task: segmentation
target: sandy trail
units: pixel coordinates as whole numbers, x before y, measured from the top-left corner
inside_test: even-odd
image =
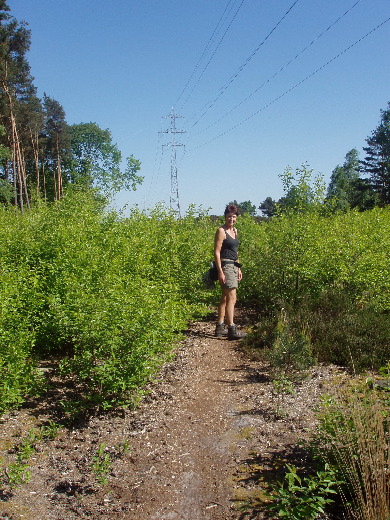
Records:
[[[232,516],[233,481],[232,477],[241,445],[244,449],[243,430],[250,425],[255,426],[256,418],[251,414],[246,417],[242,410],[252,408],[248,402],[253,391],[253,382],[247,377],[251,372],[250,365],[236,349],[236,343],[212,337],[213,325],[200,323],[192,330],[191,339],[181,351],[184,370],[175,374],[171,383],[171,397],[153,428],[141,437],[146,450],[144,456],[137,452],[139,481],[136,501],[138,505],[130,519],[174,520],[178,519],[199,520],[210,519],[221,520]]]

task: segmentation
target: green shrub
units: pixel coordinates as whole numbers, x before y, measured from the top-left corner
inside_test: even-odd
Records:
[[[108,407],[131,402],[139,387],[146,382],[172,351],[189,319],[205,311],[214,294],[203,290],[201,276],[208,266],[208,259],[212,253],[215,226],[203,213],[191,208],[186,216],[178,221],[169,210],[159,207],[149,212],[140,212],[135,208],[129,218],[121,218],[114,212],[104,211],[101,201],[86,193],[68,195],[59,203],[39,204],[22,214],[12,209],[0,211],[0,269],[3,274],[0,287],[0,361],[6,374],[0,387],[1,406],[5,409],[21,403],[25,396],[36,390],[36,361],[45,357],[54,357],[60,364],[62,376],[71,379],[82,406],[98,405]],[[73,410],[77,403],[69,403],[69,408]]]
[[[242,262],[249,267],[239,288],[239,301],[257,307],[260,313],[259,326],[244,344],[250,343],[259,348],[275,343],[276,331],[270,330],[269,323],[278,323],[276,318],[282,308],[286,309],[289,323],[289,335],[295,339],[287,342],[291,347],[304,334],[310,339],[313,356],[319,360],[348,366],[357,371],[381,366],[389,359],[390,349],[388,318],[390,307],[390,263],[388,257],[390,246],[390,209],[386,207],[360,213],[352,212],[322,217],[318,212],[308,213],[286,213],[260,225],[246,219],[241,220],[240,234],[247,242],[242,249]]]
[[[287,213],[256,226],[244,218],[240,224],[240,236],[250,242],[242,247],[242,260],[250,269],[239,291],[242,299],[257,303],[259,307],[274,305],[299,305],[306,297],[318,295],[330,287],[337,287],[347,291],[351,298],[363,304],[369,303],[379,310],[390,310],[390,264],[388,260],[388,252],[390,248],[390,207],[384,207],[361,213],[352,212],[324,217],[316,213]]]
[[[279,376],[283,376],[291,379],[311,366],[316,363],[313,357],[311,342],[307,331],[305,327],[296,328],[292,328],[283,311],[276,327],[276,336],[272,346],[266,353],[266,358],[269,360],[273,370]]]
[[[137,387],[143,384],[170,353],[189,319],[206,312],[210,304],[216,305],[217,291],[204,291],[201,277],[213,255],[213,243],[216,226],[204,212],[191,207],[183,219],[176,219],[170,210],[160,207],[144,213],[135,208],[127,219],[105,210],[101,201],[86,193],[68,194],[62,201],[50,204],[39,203],[23,214],[11,207],[0,206],[0,362],[5,375],[0,384],[0,410],[22,403],[24,397],[39,390],[40,381],[36,368],[37,360],[51,356],[61,364],[63,377],[69,377],[85,403],[99,403],[104,407],[129,400]],[[351,359],[357,368],[382,364],[388,355],[388,338],[385,334],[386,313],[390,307],[390,269],[388,259],[390,210],[385,208],[364,212],[324,217],[318,214],[286,214],[260,225],[250,216],[242,216],[238,222],[244,278],[239,289],[239,302],[260,308],[267,321],[258,328],[258,343],[272,345],[276,363],[292,364],[286,357],[295,356],[295,364],[299,365],[297,351],[304,357],[347,363]],[[284,307],[288,312],[288,329],[272,331],[270,324]],[[338,310],[344,297],[348,303],[342,312]],[[333,302],[329,295],[332,289],[337,295]]]
[[[278,518],[283,518],[286,520],[314,520],[325,514],[326,507],[330,504],[334,502],[334,495],[337,494],[336,487],[339,484],[335,472],[326,464],[324,470],[317,471],[314,475],[303,477],[300,476],[296,467],[291,465],[286,464],[287,471],[283,482],[272,485],[273,493],[270,495],[274,501],[267,507],[268,511],[275,513]]]
[[[4,265],[0,269],[1,274],[0,281],[0,369],[1,373],[0,386],[0,413],[10,408],[20,405],[27,395],[37,393],[42,387],[42,382],[36,369],[36,364],[33,354],[35,336],[29,324],[28,315],[26,311],[26,302],[30,301],[29,290],[31,280],[26,272],[20,267],[14,266],[8,270]],[[25,284],[21,283],[24,277]]]
[[[333,363],[345,366],[356,372],[372,369],[377,369],[386,363],[390,356],[390,343],[389,316],[387,312],[380,311],[372,305],[358,305],[349,297],[348,293],[333,289],[324,292],[318,299],[306,301],[298,311],[300,319],[304,319],[309,323],[312,340],[313,350],[320,361]]]

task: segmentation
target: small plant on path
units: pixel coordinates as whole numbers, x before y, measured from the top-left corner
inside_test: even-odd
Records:
[[[338,492],[334,489],[339,483],[336,478],[334,471],[326,464],[324,471],[318,471],[315,475],[302,478],[297,474],[297,468],[292,465],[286,465],[288,471],[283,482],[274,485],[272,494],[270,495],[274,500],[273,504],[268,505],[268,510],[276,514],[277,518],[283,518],[287,520],[313,520],[319,518],[319,515],[325,514],[325,507],[335,501],[329,496]]]

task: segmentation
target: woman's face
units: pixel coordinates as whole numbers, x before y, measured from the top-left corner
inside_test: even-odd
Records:
[[[226,225],[230,226],[231,227],[235,225],[237,219],[237,215],[234,213],[228,213],[225,217],[225,221]]]

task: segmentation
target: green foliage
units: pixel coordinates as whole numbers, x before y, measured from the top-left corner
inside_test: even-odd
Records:
[[[327,201],[333,203],[333,210],[338,210],[345,211],[359,204],[356,203],[356,184],[359,178],[359,167],[358,152],[356,149],[352,149],[347,153],[343,166],[339,165],[333,170],[327,193]]]
[[[379,198],[380,205],[385,205],[390,203],[390,101],[386,110],[381,110],[381,119],[378,126],[366,140],[368,146],[363,148],[366,153],[365,159],[361,162],[364,173],[369,176],[370,185]]]
[[[347,291],[351,298],[362,305],[371,302],[376,308],[385,310],[390,308],[390,268],[387,255],[390,245],[388,229],[390,222],[390,208],[376,209],[369,212],[360,213],[354,212],[325,217],[314,214],[285,214],[259,226],[253,223],[249,224],[249,233],[245,230],[248,224],[246,220],[242,220],[240,226],[240,236],[249,239],[250,244],[245,244],[240,255],[245,265],[249,265],[250,270],[243,286],[245,298],[248,294],[262,301],[286,302],[290,304],[298,303],[308,295],[317,295],[330,286],[335,286]]]
[[[281,375],[278,379],[274,379],[272,382],[276,393],[279,394],[286,394],[293,395],[294,393],[294,386],[292,381],[288,379],[287,379],[285,375]]]
[[[275,341],[276,324],[281,308],[286,309],[291,334],[300,336],[303,329],[310,338],[314,357],[324,361],[348,365],[358,370],[378,367],[384,364],[389,357],[389,344],[388,313],[390,309],[390,264],[388,258],[390,247],[390,208],[386,207],[360,213],[356,211],[324,216],[314,212],[301,213],[287,212],[259,225],[252,219],[241,216],[239,224],[241,245],[240,258],[243,264],[243,279],[239,289],[239,300],[258,308],[261,313],[261,321],[258,327],[246,341],[264,347],[270,347]]]
[[[213,253],[213,241],[216,225],[202,210],[191,207],[181,220],[163,206],[144,213],[134,207],[128,219],[104,210],[104,201],[89,192],[73,192],[54,204],[41,203],[23,214],[11,207],[0,206],[0,361],[3,375],[0,385],[0,410],[20,405],[26,396],[36,394],[44,388],[42,373],[36,367],[40,357],[54,357],[59,362],[62,376],[72,382],[77,398],[64,400],[69,416],[91,406],[109,407],[133,403],[143,385],[171,353],[189,319],[202,314],[218,298],[214,291],[204,291],[201,278]],[[388,356],[388,336],[385,332],[386,314],[390,308],[388,251],[390,247],[388,230],[390,217],[388,207],[362,213],[353,212],[325,217],[315,213],[286,212],[261,225],[247,214],[239,217],[240,251],[244,277],[239,289],[239,301],[260,308],[267,321],[260,324],[252,340],[270,348],[275,366],[282,367],[276,378],[290,373],[316,358],[336,362],[353,362],[357,369],[385,364]],[[288,322],[277,321],[281,308],[285,309]]]
[[[64,400],[68,413],[73,416],[81,409],[97,405],[104,408],[132,403],[141,387],[170,354],[190,318],[204,311],[213,295],[202,290],[201,276],[212,253],[214,226],[206,216],[192,207],[183,219],[178,220],[165,208],[156,208],[149,213],[143,213],[135,209],[129,218],[120,218],[114,213],[104,212],[101,201],[87,192],[69,194],[61,202],[50,205],[41,204],[23,215],[12,209],[0,211],[1,228],[0,265],[3,275],[0,282],[0,357],[5,373],[0,385],[1,406],[5,409],[20,404],[26,395],[36,392],[40,377],[34,366],[39,358],[53,356],[59,361],[62,376],[73,382],[78,394],[77,401]]]
[[[29,469],[29,463],[18,460],[14,463],[10,464],[8,468],[5,471],[4,469],[5,479],[2,481],[12,488],[16,487],[29,482],[31,478],[31,473]]]
[[[108,475],[111,469],[112,462],[111,457],[109,453],[105,451],[106,447],[104,443],[99,445],[99,446],[91,461],[91,469],[99,483],[104,485],[108,483]]]
[[[0,178],[0,203],[9,203],[12,199],[14,196],[14,189],[11,183],[10,182]]]
[[[34,283],[34,278],[25,266],[16,262],[14,257],[9,264],[6,259],[7,254],[13,258],[12,252],[4,250],[2,246],[6,246],[6,238],[3,233],[3,242],[1,247],[0,270],[1,275],[0,281],[0,368],[2,376],[0,380],[0,412],[18,405],[22,403],[26,395],[37,393],[42,385],[41,376],[35,371],[35,364],[32,352],[35,340],[35,335],[29,324],[27,307],[31,301],[28,286]]]
[[[297,373],[300,373],[315,363],[312,353],[312,348],[310,338],[307,332],[304,328],[300,330],[290,328],[285,314],[282,310],[282,314],[276,326],[276,336],[272,346],[266,355],[271,364],[273,369],[279,377],[290,379],[294,377]]]
[[[85,123],[75,124],[70,127],[71,139],[71,159],[67,164],[70,181],[85,188],[98,187],[104,194],[112,194],[124,189],[136,190],[137,185],[142,183],[143,178],[135,174],[140,170],[141,162],[132,156],[128,157],[125,172],[121,170],[122,155],[116,144],[113,143],[110,131],[101,129],[96,123]]]
[[[323,209],[323,204],[325,197],[325,186],[322,175],[318,174],[312,179],[313,170],[309,168],[308,164],[304,164],[299,168],[296,169],[294,174],[289,166],[280,177],[283,185],[284,197],[279,201],[280,211],[284,211],[305,213],[311,211],[318,211]]]
[[[15,446],[14,450],[16,454],[15,462],[11,463],[7,467],[3,469],[3,473],[2,484],[13,488],[29,482],[31,478],[31,473],[29,467],[29,460],[36,452],[36,444],[41,441],[47,439],[54,439],[60,426],[49,420],[49,424],[41,427],[31,429],[23,439]]]
[[[317,471],[314,475],[306,477],[302,477],[298,475],[296,466],[286,464],[287,470],[284,481],[273,486],[273,493],[270,495],[275,501],[268,506],[268,510],[276,514],[277,518],[283,518],[287,520],[313,520],[324,514],[326,506],[334,502],[334,499],[330,497],[338,492],[334,488],[339,484],[334,471],[326,464],[324,471]]]

